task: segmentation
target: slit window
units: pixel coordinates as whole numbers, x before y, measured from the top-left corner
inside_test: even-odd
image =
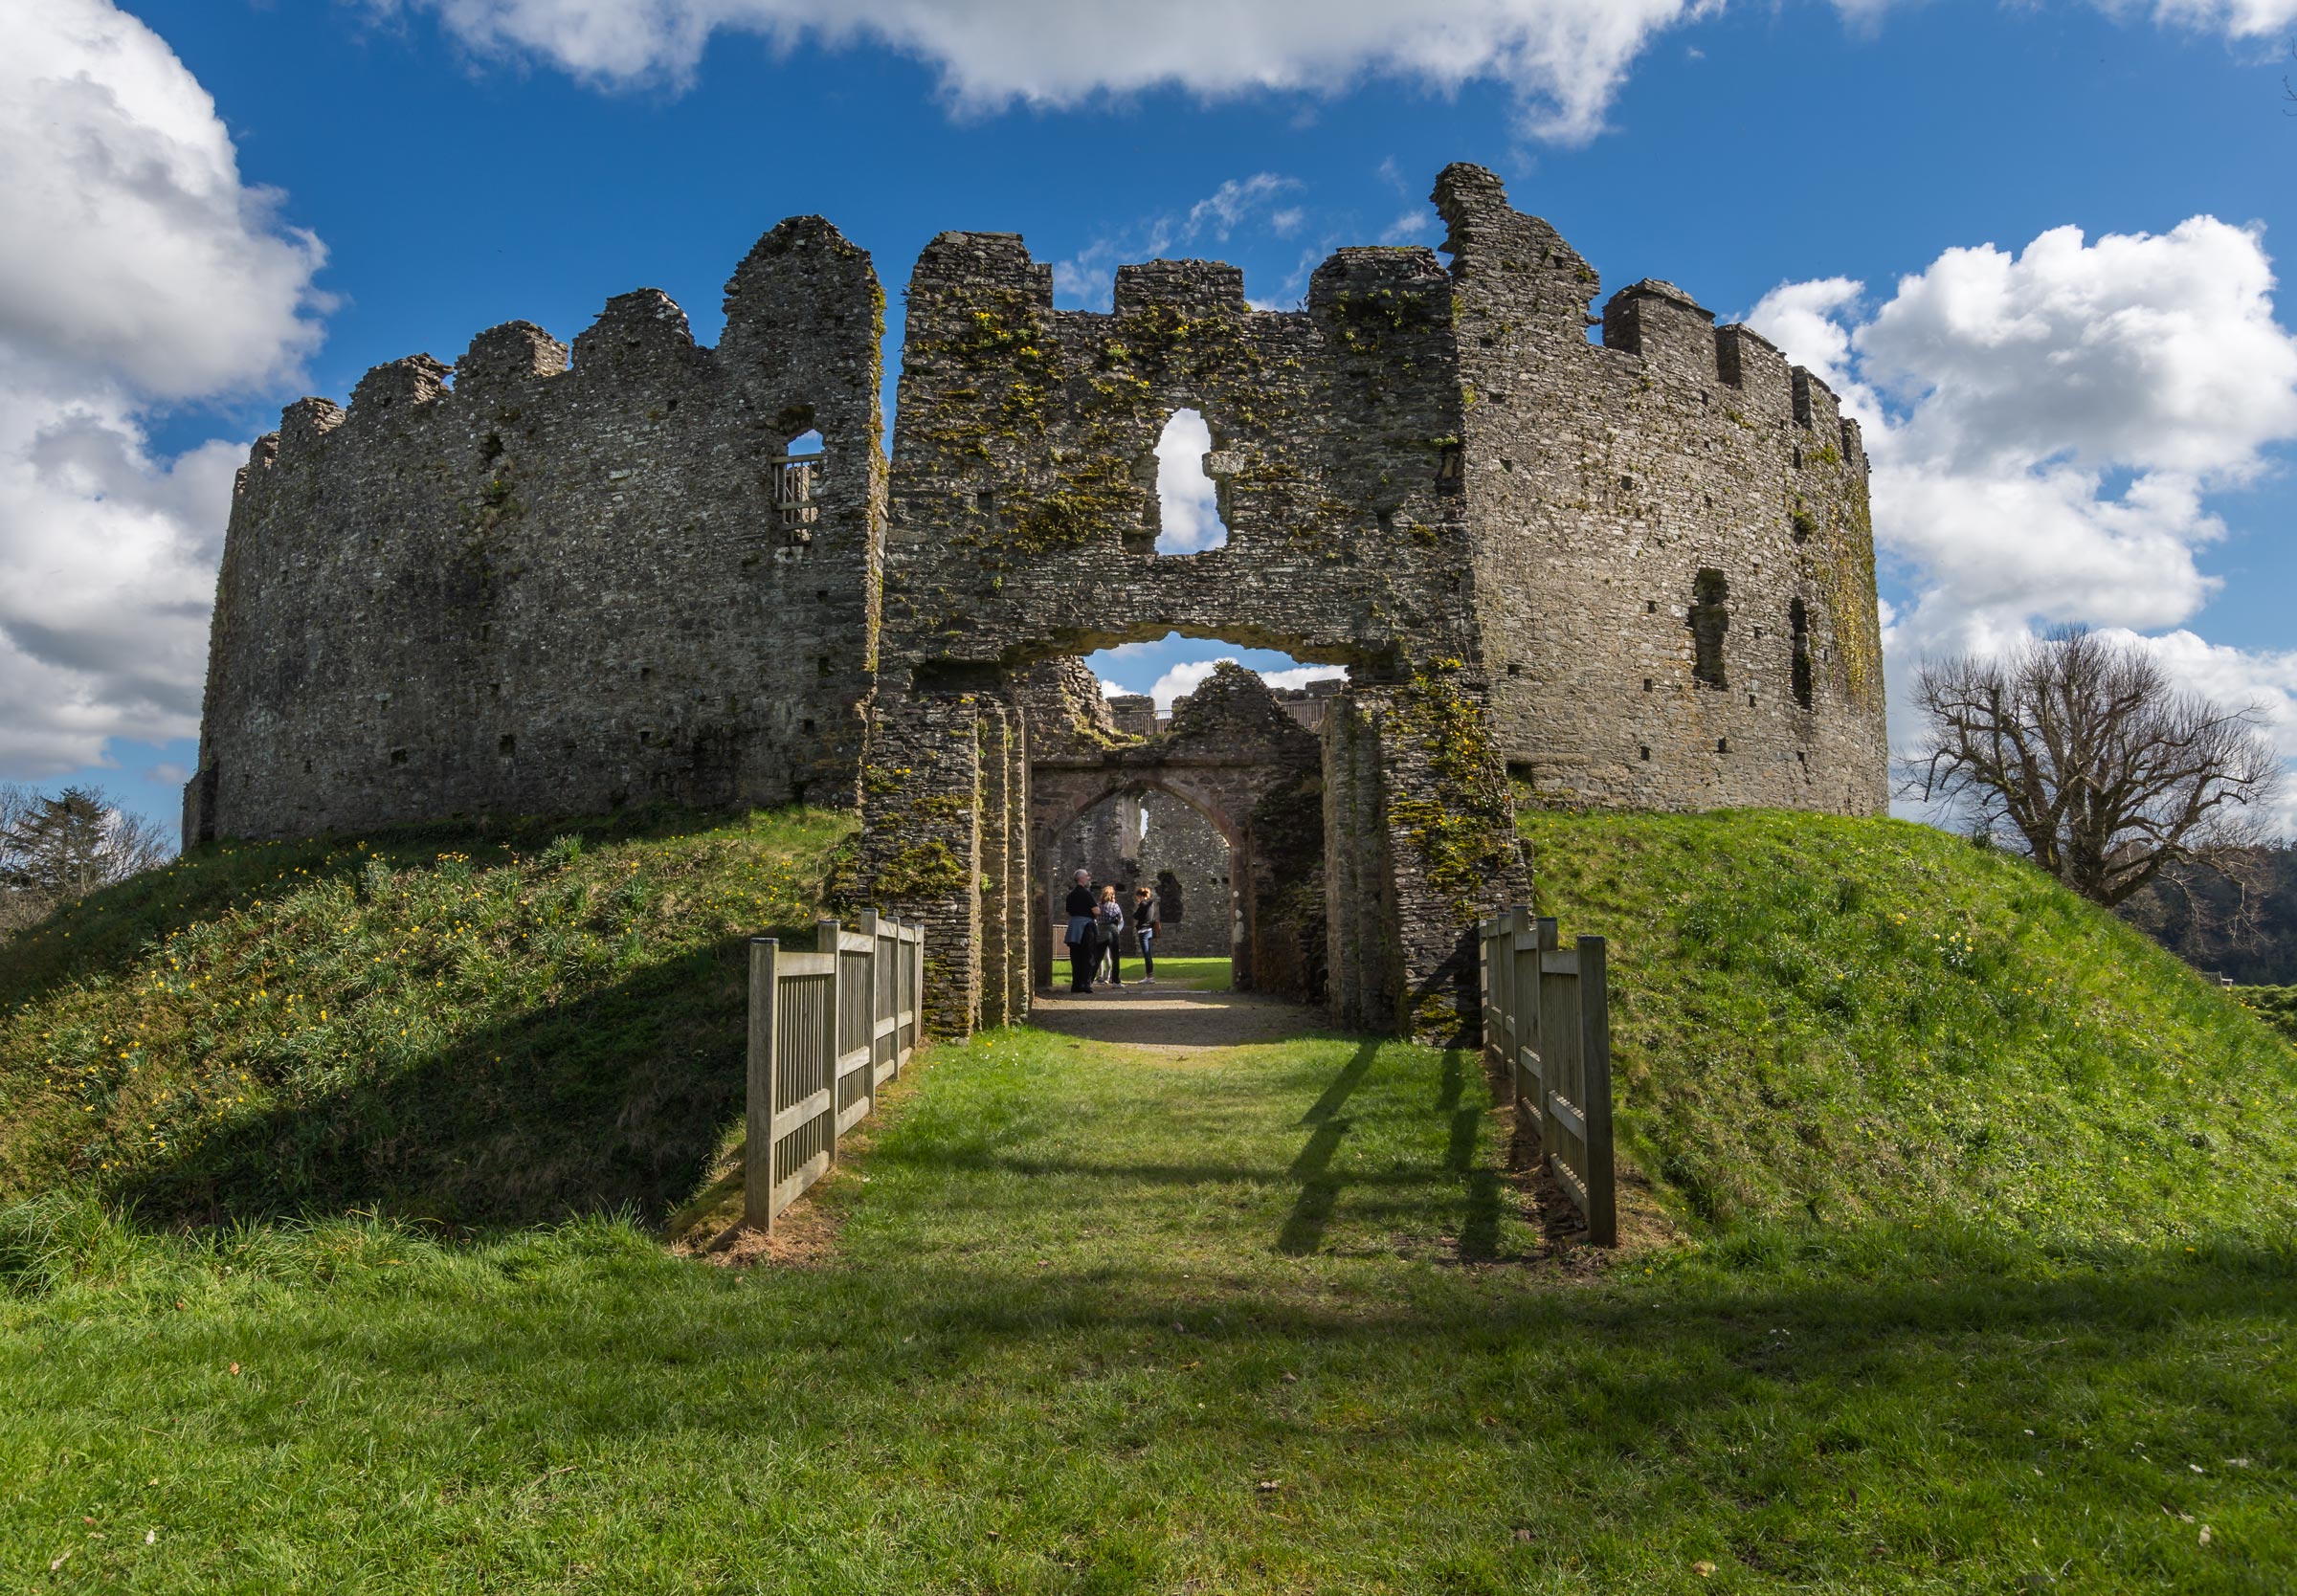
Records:
[[[1707,567],[1697,572],[1693,587],[1693,598],[1687,620],[1693,638],[1693,675],[1696,681],[1716,688],[1728,687],[1724,641],[1728,625],[1728,584],[1721,572]]]
[[[1801,598],[1790,600],[1789,618],[1791,640],[1791,683],[1795,700],[1802,709],[1809,710],[1814,706],[1814,684],[1806,604]]]

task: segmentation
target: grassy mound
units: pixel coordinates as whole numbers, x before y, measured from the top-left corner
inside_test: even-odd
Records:
[[[2233,995],[2243,1005],[2291,1040],[2297,1043],[2297,986],[2237,986]]]
[[[2262,1021],[2141,935],[2021,862],[1910,823],[1743,811],[1693,816],[1528,814],[1522,827],[1534,854],[1540,912],[1559,917],[1563,934],[1609,937],[1615,987],[1613,1034],[1621,1127],[1633,1158],[1693,1214],[1709,1222],[1807,1216],[1833,1223],[1950,1214],[2071,1243],[2150,1243],[2236,1232],[2285,1234],[2297,1210],[2297,1129],[2286,1116],[2297,1054]]]
[[[325,841],[211,850],[87,899],[9,946],[0,983],[0,1199],[65,1186],[167,1220],[375,1206],[458,1222],[517,1222],[625,1205],[657,1216],[691,1189],[740,1100],[745,935],[808,924],[833,853],[853,824],[841,813],[792,810],[739,818],[657,815],[578,824],[405,831],[358,843]]]

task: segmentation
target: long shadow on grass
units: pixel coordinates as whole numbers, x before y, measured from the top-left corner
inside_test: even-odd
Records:
[[[1287,1173],[1301,1184],[1300,1193],[1277,1238],[1277,1251],[1291,1256],[1319,1251],[1344,1181],[1331,1172],[1332,1161],[1352,1123],[1339,1113],[1369,1073],[1381,1044],[1368,1038],[1314,1105],[1303,1117],[1303,1123],[1315,1127],[1308,1141]]]
[[[930,1168],[938,1178],[989,1174],[1176,1186],[1298,1187],[1290,1209],[1277,1230],[1273,1250],[1285,1256],[1303,1256],[1321,1252],[1340,1200],[1349,1195],[1351,1215],[1359,1223],[1391,1217],[1450,1228],[1461,1192],[1466,1203],[1458,1224],[1460,1255],[1474,1261],[1498,1256],[1504,1191],[1500,1172],[1477,1159],[1477,1133],[1483,1110],[1461,1103],[1467,1075],[1461,1053],[1446,1053],[1436,1113],[1444,1124],[1447,1141],[1442,1157],[1405,1166],[1346,1167],[1342,1157],[1359,1121],[1344,1112],[1376,1063],[1384,1039],[1366,1037],[1298,1122],[1309,1133],[1298,1155],[1285,1166],[1207,1159],[1195,1162],[1099,1159],[1012,1151],[987,1137],[909,1146],[897,1140],[876,1149],[875,1159]]]
[[[373,1208],[458,1225],[513,1225],[627,1209],[651,1222],[693,1190],[715,1149],[717,1134],[739,1111],[744,1088],[746,975],[744,940],[732,937],[710,948],[636,971],[618,982],[461,1039],[419,1061],[395,1069],[354,1057],[343,1085],[220,1130],[185,1155],[106,1193],[151,1219],[196,1224],[301,1210]]]

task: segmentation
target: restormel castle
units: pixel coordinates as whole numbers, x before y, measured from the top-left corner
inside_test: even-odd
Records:
[[[1255,310],[1234,266],[1162,260],[1120,269],[1107,314],[1054,309],[1051,273],[1014,233],[941,233],[912,272],[890,459],[881,447],[882,295],[869,256],[819,217],[785,220],[734,271],[720,344],[698,346],[678,305],[654,290],[617,296],[570,349],[524,321],[481,332],[453,367],[420,355],[369,371],[348,406],[301,399],[240,473],[220,575],[197,771],[186,791],[185,842],[302,835],[457,816],[601,812],[631,804],[859,806],[861,888],[881,909],[928,925],[930,1011],[944,1034],[1021,1018],[1051,958],[1050,853],[1086,811],[1115,796],[1185,802],[1228,844],[1239,981],[1327,1002],[1343,1024],[1439,1035],[1475,1023],[1473,920],[1528,893],[1512,817],[1516,800],[1661,809],[1758,805],[1870,814],[1886,803],[1882,667],[1864,452],[1828,388],[1745,326],[1725,326],[1668,282],[1636,281],[1592,314],[1598,276],[1546,221],[1514,211],[1493,173],[1455,164],[1436,183],[1449,266],[1424,248],[1344,248],[1315,271],[1303,309]],[[1245,671],[1222,670],[1167,723],[1118,724],[1081,656],[1175,632],[1347,667],[1308,725]],[[1160,555],[1155,443],[1181,408],[1205,417],[1226,545]]]

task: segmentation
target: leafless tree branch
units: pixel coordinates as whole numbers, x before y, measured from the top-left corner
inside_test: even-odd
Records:
[[[1902,791],[1946,808],[1982,833],[2008,831],[2030,856],[2071,888],[2108,907],[2122,904],[2173,866],[2222,867],[2264,840],[2264,818],[2285,776],[2282,762],[2261,735],[2265,711],[2254,704],[2233,709],[2175,688],[2145,650],[2067,628],[1999,658],[1962,656],[1924,666],[1915,692],[1926,724],[1917,752],[1905,765]]]

